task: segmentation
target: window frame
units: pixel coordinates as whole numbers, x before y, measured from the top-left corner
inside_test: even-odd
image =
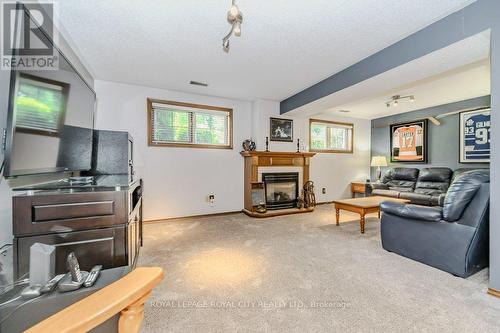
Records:
[[[313,119],[309,119],[309,151],[319,153],[332,153],[349,154],[353,154],[354,148],[354,124],[352,123],[333,121],[327,120]],[[338,125],[344,127],[351,127],[351,142],[350,149],[343,150],[333,149],[316,149],[312,148],[312,140],[311,129],[313,123],[316,123],[328,125]],[[328,130],[327,133],[327,137],[326,139],[328,143]]]
[[[151,98],[147,98],[148,134],[148,146],[157,147],[167,147],[190,148],[220,149],[233,149],[233,109],[229,108],[206,105],[173,101],[155,99]],[[154,110],[153,107],[153,103],[163,104],[173,106],[178,106],[196,109],[215,111],[220,111],[228,114],[228,144],[205,144],[174,142],[154,142],[152,134],[153,132],[153,125],[152,118]]]
[[[62,125],[65,123],[65,119],[67,110],[67,105],[70,85],[66,83],[50,79],[29,74],[23,73],[19,73],[19,74],[16,90],[16,98],[14,101],[16,104],[17,94],[21,84],[21,79],[60,87],[62,96],[61,104],[61,108],[58,119],[58,127],[56,131],[49,131],[42,129],[22,127],[17,127],[17,107],[18,106],[14,105],[16,117],[15,120],[15,131],[17,132],[44,136],[59,137],[59,133]]]

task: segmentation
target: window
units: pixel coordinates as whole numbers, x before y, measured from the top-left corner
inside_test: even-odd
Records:
[[[163,101],[148,99],[149,146],[180,146],[200,148],[223,148],[232,149],[232,109],[210,106],[176,102],[170,101]]]
[[[354,125],[349,123],[344,123],[329,121],[310,119],[310,151],[317,152],[346,153],[353,153],[353,135]]]
[[[47,135],[57,135],[59,129],[64,119],[65,105],[67,87],[65,84],[54,81],[33,77],[24,74],[20,76],[18,88],[15,101],[15,114],[16,130],[21,131]]]

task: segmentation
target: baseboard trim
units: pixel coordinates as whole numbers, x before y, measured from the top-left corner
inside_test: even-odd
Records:
[[[144,224],[149,224],[165,222],[179,221],[196,218],[203,218],[218,217],[222,216],[233,215],[242,213],[242,211],[229,211],[231,212],[226,212],[207,214],[194,215],[178,217],[160,219],[146,220],[143,221]]]
[[[489,294],[493,296],[498,297],[500,298],[500,291],[496,290],[492,288],[489,288],[487,292]]]

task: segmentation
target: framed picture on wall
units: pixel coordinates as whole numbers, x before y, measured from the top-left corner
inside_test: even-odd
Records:
[[[460,113],[459,123],[460,129],[460,146],[459,163],[490,163],[490,130],[491,124],[490,117],[491,109],[481,109],[483,110],[465,111]]]
[[[275,118],[270,117],[270,140],[273,141],[289,142],[293,142],[293,120],[289,119]]]
[[[391,163],[399,162],[404,163],[427,163],[427,152],[428,148],[427,143],[427,138],[428,120],[424,119],[411,122],[396,124],[390,126]]]

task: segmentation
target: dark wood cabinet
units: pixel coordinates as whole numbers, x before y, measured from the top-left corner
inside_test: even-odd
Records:
[[[58,233],[45,235],[16,238],[15,247],[14,251],[17,255],[15,268],[19,276],[29,272],[29,257],[30,247],[37,242],[52,245],[56,245],[56,275],[67,272],[66,263],[66,257],[71,252],[75,252],[82,270],[90,270],[95,264],[101,264],[105,268],[109,268],[127,265],[126,257],[127,251],[125,240],[125,226],[94,230],[78,231],[66,233]]]
[[[13,216],[15,275],[19,277],[29,272],[29,254],[31,245],[37,242],[56,246],[56,273],[62,273],[67,271],[65,261],[68,254],[73,251],[77,255],[82,270],[90,270],[94,265],[101,264],[106,269],[126,265],[135,266],[136,261],[142,241],[142,179],[126,186],[111,188],[72,189],[45,191],[31,191],[13,197]]]

